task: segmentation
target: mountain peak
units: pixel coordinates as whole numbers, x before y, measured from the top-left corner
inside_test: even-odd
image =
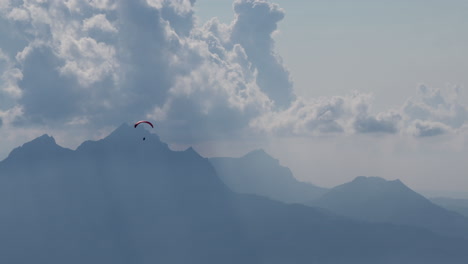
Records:
[[[55,139],[47,134],[43,134],[42,136],[38,137],[35,139],[27,143],[24,144],[50,144],[54,145],[56,144]]]
[[[385,179],[377,176],[358,176],[350,183],[367,183],[382,184],[388,182]]]
[[[197,153],[198,154],[192,146],[188,147],[185,151],[184,149],[184,152],[189,153]]]
[[[98,147],[96,146],[103,144],[107,146],[106,148],[111,148],[115,150],[119,149],[124,151],[128,151],[140,148],[165,150],[169,149],[167,145],[161,141],[158,135],[150,132],[151,128],[147,129],[146,126],[142,125],[137,126],[136,128],[126,123],[125,122],[113,131],[106,137],[102,139],[97,141],[93,141],[89,140],[82,143],[77,149],[79,152],[87,150],[92,151]]]
[[[58,146],[56,143],[55,139],[47,134],[43,134],[42,136],[36,138],[31,141],[24,144],[20,147],[16,149],[22,148],[20,149],[49,149]]]
[[[263,156],[270,156],[262,149],[258,149],[251,151],[244,156],[250,155]]]
[[[403,188],[405,189],[409,189],[405,184],[398,179],[392,180],[387,180],[383,178],[375,176],[359,176],[355,178],[355,179],[348,183],[344,184],[344,185],[370,189],[368,188],[390,188],[394,190],[398,188],[399,189]]]
[[[375,176],[358,176],[352,181],[335,187],[334,189],[341,192],[346,190],[348,191],[353,190],[353,192],[359,192],[361,196],[365,194],[370,195],[376,195],[380,196],[386,193],[404,192],[408,191],[412,192],[413,191],[409,188],[399,180],[387,180],[383,178]]]
[[[123,137],[131,135],[138,131],[139,132],[146,132],[146,130],[141,126],[139,126],[135,128],[131,126],[127,123],[123,123],[108,135],[106,138]]]
[[[272,162],[279,163],[279,161],[271,156],[262,149],[256,149],[246,154],[241,158],[246,159],[251,159],[255,160],[268,161]]]
[[[352,181],[338,186],[334,188],[317,200],[314,205],[330,210],[335,213],[360,220],[375,222],[383,222],[421,227],[446,235],[452,235],[468,237],[467,229],[468,223],[462,216],[458,216],[440,207],[435,205],[421,195],[412,190],[399,180],[393,180],[389,181],[378,177],[365,177],[361,176],[356,178]]]
[[[62,153],[62,151],[71,151],[58,145],[57,146],[55,139],[47,134],[43,134],[43,135],[36,138],[29,142],[25,143],[21,146],[14,149],[9,155],[7,159],[11,159],[17,157],[25,157],[29,158],[34,157],[44,157],[54,155],[52,154]],[[44,155],[45,152],[48,155]]]

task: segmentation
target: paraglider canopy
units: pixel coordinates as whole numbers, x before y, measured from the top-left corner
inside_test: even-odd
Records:
[[[153,128],[154,128],[153,124],[151,122],[144,120],[140,121],[139,121],[134,124],[134,128],[136,128],[139,124],[144,123],[148,124]]]

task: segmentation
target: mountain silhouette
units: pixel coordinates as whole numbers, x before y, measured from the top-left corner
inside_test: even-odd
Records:
[[[327,209],[338,214],[356,219],[375,222],[384,222],[396,224],[401,224],[425,228],[446,235],[468,237],[468,219],[457,213],[452,212],[434,204],[426,198],[410,189],[399,180],[388,181],[378,177],[365,177],[361,176],[356,178],[352,181],[338,186],[332,189],[317,200],[310,204]]]
[[[45,263],[49,264],[108,263],[120,264],[131,263],[315,263],[466,263],[468,242],[462,239],[439,236],[423,229],[384,224],[359,222],[335,215],[324,210],[297,204],[289,205],[258,196],[234,193],[220,180],[210,162],[190,148],[185,151],[171,151],[155,134],[123,124],[103,140],[85,142],[75,150],[62,148],[49,136],[45,135],[13,150],[7,158],[0,162],[0,263]]]
[[[318,198],[328,190],[309,183],[299,181],[295,179],[289,168],[281,166],[278,160],[274,159],[263,150],[259,149],[251,152],[239,158],[232,158],[222,157],[210,158],[210,161],[214,167],[218,175],[226,185],[236,192],[261,195],[272,199],[289,203],[303,203]]]
[[[435,197],[428,199],[433,203],[452,211],[459,213],[465,216],[466,217],[468,217],[468,199],[462,199],[458,198],[458,199],[454,198],[444,197]]]

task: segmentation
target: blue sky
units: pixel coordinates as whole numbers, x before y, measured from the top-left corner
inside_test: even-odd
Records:
[[[109,0],[95,1],[18,1],[2,0],[0,4],[0,131],[0,158],[5,158],[13,148],[44,133],[54,136],[59,144],[73,149],[84,140],[102,138],[122,123],[148,118],[157,124],[154,131],[175,150],[192,146],[204,156],[238,156],[257,148],[263,148],[291,169],[298,178],[324,187],[342,183],[360,175],[399,179],[416,189],[468,191],[467,165],[463,158],[468,155],[468,52],[467,17],[468,5],[467,1],[274,1],[252,0],[222,1],[218,0],[178,1],[152,0],[126,1]]]

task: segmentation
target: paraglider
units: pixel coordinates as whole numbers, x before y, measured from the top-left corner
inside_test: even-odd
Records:
[[[154,128],[153,124],[151,122],[144,120],[140,121],[139,121],[134,124],[134,128],[135,128],[139,125],[143,123],[149,124],[152,128]]]
[[[139,125],[143,123],[145,123],[149,125],[153,128],[154,128],[153,124],[151,122],[144,120],[140,120],[142,121],[139,121],[134,124],[134,128],[135,128]],[[145,139],[147,138],[143,137],[143,141],[145,141]]]

